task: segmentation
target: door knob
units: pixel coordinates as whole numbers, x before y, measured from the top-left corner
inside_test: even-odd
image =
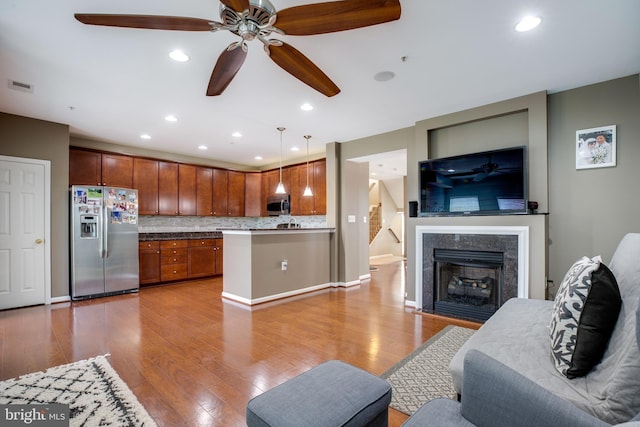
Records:
[[[40,244],[44,242],[43,241],[42,239],[36,239],[35,242],[36,244]]]

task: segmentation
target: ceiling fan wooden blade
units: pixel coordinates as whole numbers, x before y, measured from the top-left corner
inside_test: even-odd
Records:
[[[288,35],[309,35],[336,32],[369,26],[400,19],[401,9],[399,0],[344,0],[298,6],[283,9],[277,13],[277,20],[274,26],[282,30]]]
[[[221,94],[227,87],[233,79],[243,64],[245,60],[247,53],[240,44],[234,43],[227,48],[218,58],[210,79],[206,94],[208,96],[216,96]]]
[[[318,68],[315,64],[299,51],[286,43],[282,43],[282,45],[272,45],[268,46],[270,58],[278,65],[286,71],[304,83],[328,97],[332,97],[340,92],[340,90],[323,71]]]
[[[171,30],[192,31],[212,31],[211,20],[196,18],[168,16],[140,15],[102,14],[84,14],[78,13],[74,15],[77,20],[85,24],[107,26],[131,28]]]
[[[249,9],[249,4],[250,6],[249,0],[220,0],[224,5],[232,9],[237,12],[242,12],[245,10]]]

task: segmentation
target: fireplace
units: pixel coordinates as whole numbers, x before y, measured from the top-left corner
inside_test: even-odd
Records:
[[[452,317],[484,321],[509,299],[516,297],[529,298],[528,279],[528,262],[529,232],[528,227],[514,226],[429,226],[416,226],[416,307],[426,313],[436,313]]]
[[[503,285],[504,253],[500,252],[469,250],[435,248],[433,252],[434,270],[433,279],[434,313],[454,317],[472,320],[485,321],[496,311],[500,304]]]

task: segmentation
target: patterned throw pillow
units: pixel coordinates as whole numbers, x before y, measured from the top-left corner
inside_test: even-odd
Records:
[[[566,274],[561,284],[555,299],[550,327],[551,349],[556,369],[570,379],[586,375],[602,358],[617,320],[621,305],[621,298],[616,280],[612,272],[603,264],[599,256],[591,259],[584,257],[575,262]]]

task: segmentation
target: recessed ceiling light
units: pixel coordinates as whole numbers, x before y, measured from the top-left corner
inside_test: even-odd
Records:
[[[262,160],[263,158],[262,156],[258,155],[257,155],[253,158],[256,160]]]
[[[169,53],[170,58],[178,62],[185,62],[189,60],[189,56],[185,54],[182,50],[176,49]]]
[[[310,111],[314,109],[314,108],[311,104],[307,103],[305,103],[300,106],[300,108],[301,110],[306,111]]]
[[[233,132],[232,135],[233,137],[238,138],[242,137],[242,134],[241,133],[236,131],[237,132]]]
[[[289,150],[294,151],[299,151],[299,147],[295,146],[294,146]]]
[[[209,148],[205,145],[199,145],[198,148],[200,150],[206,150]]]
[[[524,32],[529,31],[537,27],[541,22],[541,18],[536,16],[524,16],[520,21],[515,27],[516,31],[520,32]]]
[[[167,115],[165,118],[166,121],[172,122],[176,122],[177,120],[177,118],[173,115]]]
[[[381,82],[388,81],[394,78],[395,76],[394,72],[388,71],[383,71],[374,75],[374,79]]]
[[[150,140],[151,138],[152,137],[148,134],[144,134],[140,135],[140,138],[146,140]]]

